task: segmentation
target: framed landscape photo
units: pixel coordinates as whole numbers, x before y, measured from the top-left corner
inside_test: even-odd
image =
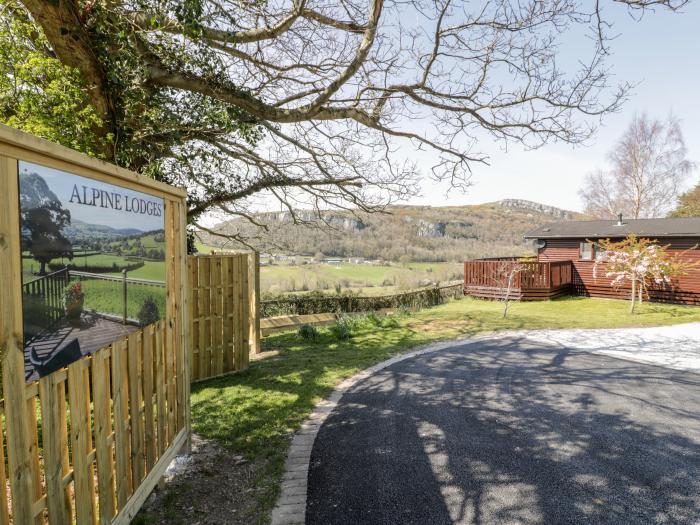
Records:
[[[18,164],[24,336],[25,381],[32,381],[87,355],[140,328],[164,319],[166,291],[164,202],[162,198],[56,169],[20,160]]]

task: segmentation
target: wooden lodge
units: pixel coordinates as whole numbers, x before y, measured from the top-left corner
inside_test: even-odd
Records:
[[[698,262],[687,274],[677,278],[669,285],[649,287],[647,300],[661,302],[700,305],[700,217],[626,220],[620,217],[616,220],[568,221],[544,225],[526,234],[525,238],[534,242],[538,254],[531,261],[514,258],[482,259],[465,261],[464,278],[464,295],[501,300],[505,296],[508,285],[508,276],[511,275],[509,298],[522,301],[545,300],[568,294],[591,297],[614,298],[628,298],[630,293],[629,287],[614,287],[602,271],[594,278],[593,270],[595,263],[604,255],[597,242],[602,239],[621,240],[631,234],[652,240],[663,246],[668,246],[669,252],[678,254],[690,262]],[[515,265],[522,269],[516,273],[510,272]]]

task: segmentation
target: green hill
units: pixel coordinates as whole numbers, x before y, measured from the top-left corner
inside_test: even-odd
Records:
[[[369,214],[365,213],[331,212],[323,214],[322,221],[311,212],[303,211],[297,213],[307,224],[294,224],[288,212],[257,214],[254,219],[269,226],[269,233],[265,235],[244,219],[237,218],[217,224],[212,230],[227,234],[237,233],[246,237],[260,252],[281,253],[299,255],[314,255],[320,252],[326,256],[345,257],[359,257],[407,262],[426,261],[461,261],[468,258],[518,255],[531,250],[531,245],[523,240],[523,233],[540,225],[553,221],[586,218],[581,214],[524,200],[509,199],[480,205],[435,207],[425,206],[390,206],[386,213]],[[213,246],[222,246],[222,238],[201,232],[197,235],[202,243]],[[225,247],[232,248],[231,242],[227,242]]]

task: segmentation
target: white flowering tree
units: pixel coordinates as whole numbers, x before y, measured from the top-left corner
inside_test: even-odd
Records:
[[[642,303],[644,294],[648,294],[649,285],[666,286],[671,284],[673,278],[685,274],[691,264],[682,260],[682,254],[676,255],[668,253],[668,246],[661,246],[651,240],[630,235],[622,241],[614,242],[607,240],[598,241],[598,245],[603,251],[603,257],[596,257],[593,273],[595,280],[603,270],[606,278],[612,279],[611,284],[618,289],[629,283],[631,287],[630,302],[630,313],[634,313],[637,300]]]

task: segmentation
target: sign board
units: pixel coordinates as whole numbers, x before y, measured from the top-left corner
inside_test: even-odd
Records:
[[[31,381],[55,371],[84,356],[102,348],[138,329],[162,319],[165,312],[166,288],[164,203],[163,198],[20,159],[18,163],[23,315],[24,327],[25,380]]]

